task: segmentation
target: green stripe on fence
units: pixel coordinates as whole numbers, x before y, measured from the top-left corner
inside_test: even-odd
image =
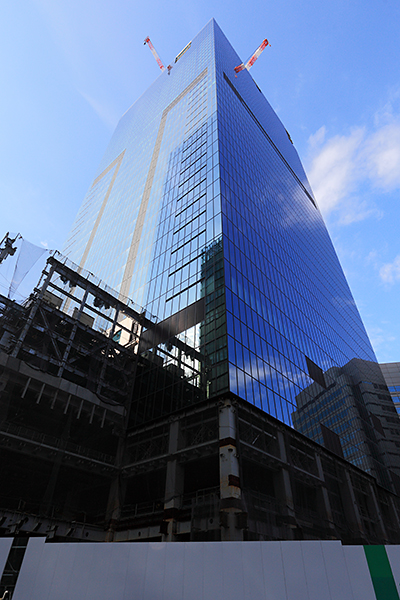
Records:
[[[364,547],[366,557],[373,585],[376,597],[377,600],[400,600],[399,596],[388,558],[385,547],[381,545],[369,545]]]

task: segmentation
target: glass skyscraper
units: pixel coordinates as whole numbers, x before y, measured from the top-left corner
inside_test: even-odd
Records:
[[[242,62],[213,19],[177,57],[170,74],[164,71],[121,119],[81,208],[63,252],[74,262],[93,273],[119,292],[121,299],[128,297],[144,308],[155,327],[144,332],[141,351],[159,367],[165,365],[165,379],[158,384],[148,376],[141,387],[142,419],[150,419],[163,410],[232,392],[292,427],[300,396],[302,408],[307,404],[303,395],[327,390],[324,372],[343,367],[355,358],[376,363],[375,356],[297,153],[289,135],[247,70],[235,76],[234,67]],[[360,449],[363,442],[349,418],[345,449],[356,445],[358,452],[349,452],[359,466],[376,474],[373,462],[379,459]],[[307,434],[319,440],[320,411],[312,424],[312,410],[307,415]],[[335,433],[335,420],[330,412],[329,428]],[[344,424],[341,420],[337,434],[342,437]]]

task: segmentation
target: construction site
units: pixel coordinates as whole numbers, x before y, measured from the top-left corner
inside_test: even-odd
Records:
[[[400,500],[395,491],[378,485],[375,479],[339,456],[234,395],[211,393],[213,384],[211,363],[196,347],[196,324],[208,317],[204,301],[163,323],[156,323],[147,314],[120,297],[56,252],[48,259],[39,284],[23,305],[0,296],[0,438],[1,452],[0,535],[26,539],[32,536],[45,536],[47,541],[145,541],[288,540],[337,539],[349,544],[400,543]]]
[[[60,252],[7,233],[0,243],[0,265],[15,255],[13,275],[0,275],[0,375],[0,600],[51,598],[170,598],[190,600],[211,598],[382,599],[397,597],[400,575],[400,420],[292,138],[249,71],[270,43],[266,37],[243,63],[213,18],[170,62],[163,61],[148,36],[143,40],[159,67],[159,76],[122,116]],[[318,153],[330,142],[322,128],[310,137]],[[102,121],[110,119],[89,96],[77,90]],[[41,257],[38,282],[32,275]],[[26,276],[30,286],[16,293]],[[53,221],[62,218],[52,204]]]

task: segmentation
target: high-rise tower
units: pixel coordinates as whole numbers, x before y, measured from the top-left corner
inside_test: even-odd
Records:
[[[141,98],[122,117],[78,215],[64,251],[80,267],[89,270],[119,292],[121,298],[130,297],[156,319],[157,325],[143,334],[141,351],[153,355],[155,372],[163,363],[171,377],[154,391],[147,378],[141,389],[142,408],[138,413],[142,421],[196,401],[231,392],[290,426],[300,398],[303,410],[319,393],[336,384],[323,374],[343,367],[355,358],[376,363],[376,359],[295,148],[287,132],[247,70],[235,76],[234,68],[241,61],[213,19],[177,57],[171,73],[163,72]],[[345,457],[357,456],[356,464],[379,478],[385,462],[395,468],[397,451],[391,437],[384,437],[388,424],[368,425],[368,434],[361,439],[350,418],[344,433],[342,421],[334,416],[347,404],[344,395],[324,413],[307,409],[307,435],[322,441],[320,422],[338,436],[346,435]],[[183,342],[181,348],[169,343],[173,339]],[[180,379],[179,391],[172,377]],[[370,420],[365,410],[360,419]],[[154,350],[164,343],[164,352]]]

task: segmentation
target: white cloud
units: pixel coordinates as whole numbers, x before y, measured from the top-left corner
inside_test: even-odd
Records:
[[[310,147],[315,148],[313,147],[319,146],[324,142],[326,134],[326,127],[322,126],[315,134],[310,136],[308,142],[309,140],[309,143]]]
[[[379,351],[380,353],[384,353],[387,348],[390,347],[390,342],[395,342],[397,338],[393,334],[391,330],[390,324],[385,330],[378,326],[368,327],[368,333],[370,340],[375,352]],[[377,357],[379,362],[385,362],[384,358]]]
[[[363,220],[370,217],[374,217],[378,219],[382,218],[383,212],[367,201],[361,200],[356,196],[346,200],[346,205],[343,205],[339,216],[338,223],[341,225],[346,225]]]
[[[400,112],[400,87],[397,87],[389,91],[389,95],[388,100],[375,114],[374,119],[374,123],[376,128],[382,127],[384,125],[392,122],[397,119]]]
[[[396,121],[381,128],[370,137],[365,145],[364,152],[369,170],[369,177],[374,185],[383,189],[391,189],[400,187],[400,122]]]
[[[334,212],[338,222],[344,225],[370,217],[380,218],[383,214],[368,197],[368,187],[370,192],[377,189],[385,192],[400,188],[400,117],[394,115],[393,107],[391,103],[382,114],[376,117],[377,129],[369,133],[366,128],[353,129],[348,135],[337,135],[327,139],[326,127],[322,127],[308,139],[311,158],[311,165],[308,171],[309,180],[322,213],[326,217]]]
[[[325,128],[321,128],[310,140],[311,145],[314,149],[315,154],[308,174],[311,185],[321,210],[325,214],[330,213],[352,190],[357,179],[357,164],[356,155],[364,136],[364,131],[360,129],[355,130],[348,136],[335,136],[324,143],[325,139]]]
[[[393,283],[397,280],[400,280],[400,255],[397,255],[393,262],[384,264],[380,269],[379,273],[381,278],[383,282],[389,284]]]

